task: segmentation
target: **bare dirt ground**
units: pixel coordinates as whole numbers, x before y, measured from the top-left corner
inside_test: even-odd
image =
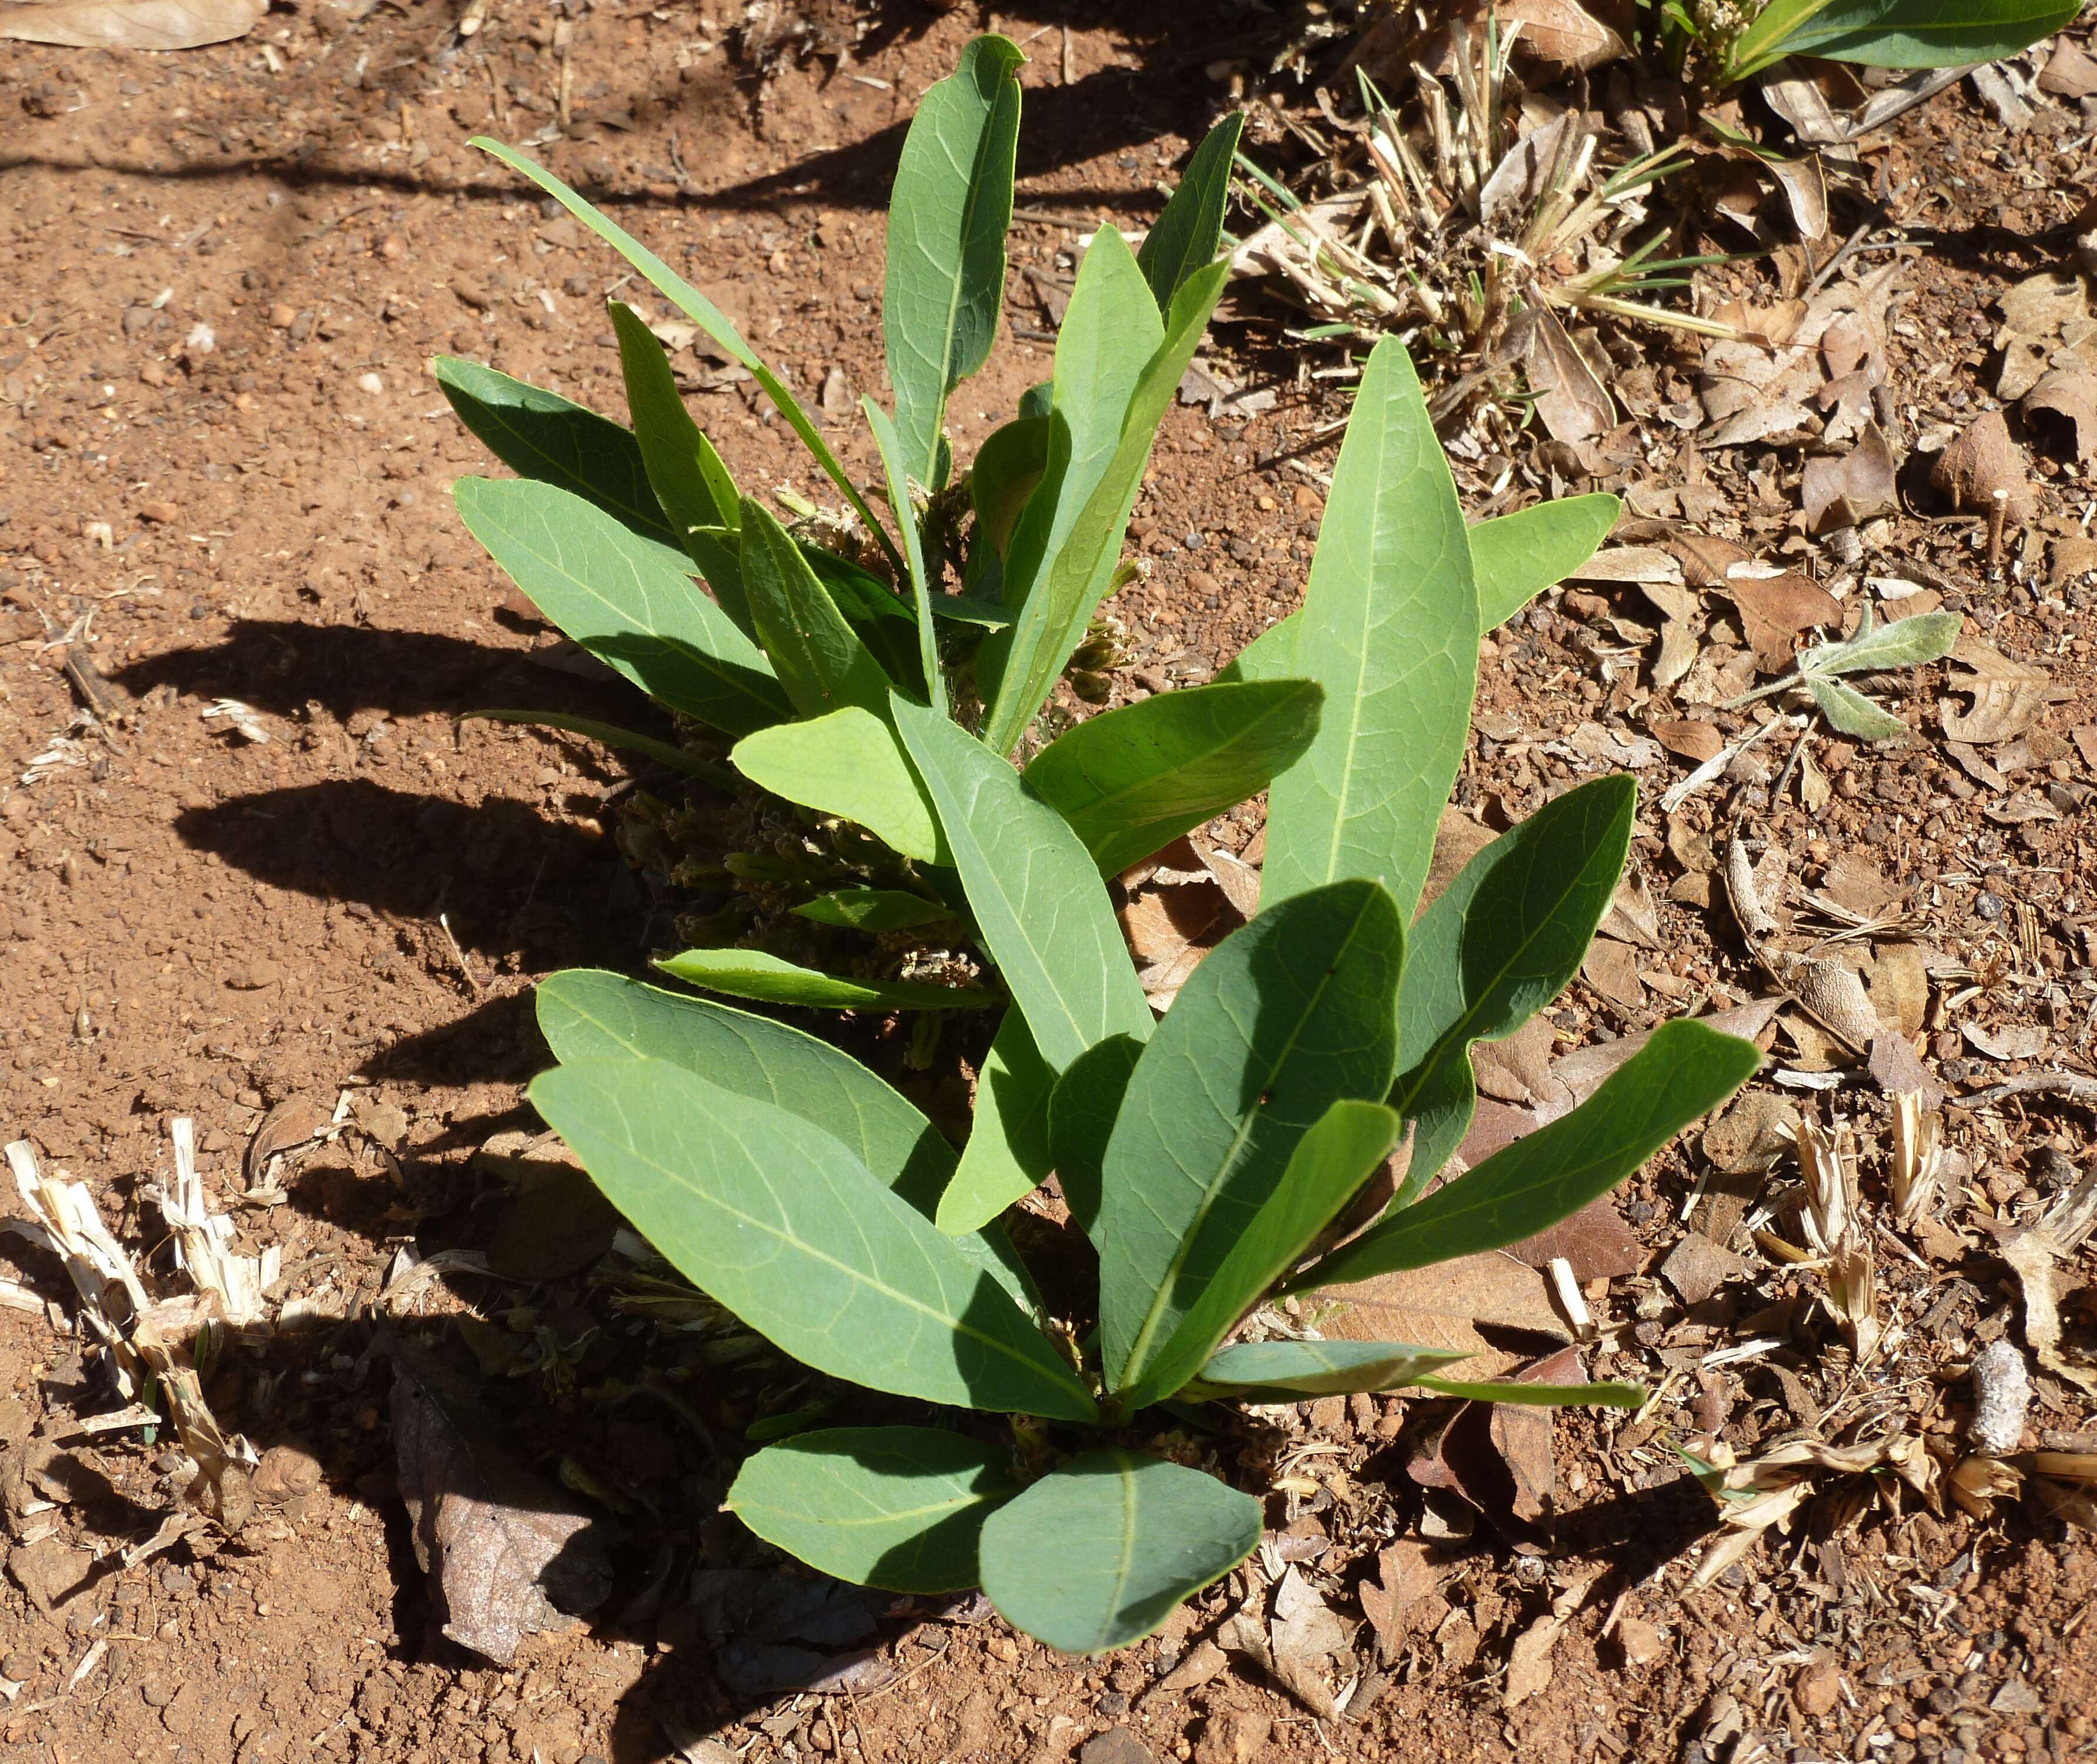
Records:
[[[1796,445],[1700,449],[1697,345],[1607,339],[1626,421],[1583,449],[1456,447],[1473,516],[1551,489],[1612,488],[1631,502],[1620,541],[1723,537],[1839,589],[1900,584],[2023,671],[1994,723],[1946,669],[1872,684],[1917,731],[1906,747],[1772,740],[1674,813],[1655,799],[1755,724],[1718,707],[1767,646],[1723,596],[1670,601],[1609,581],[1556,592],[1490,644],[1460,806],[1496,828],[1578,778],[1631,766],[1647,800],[1633,862],[1644,890],[1491,1097],[1538,1101],[1558,1053],[1773,990],[1730,915],[1719,871],[1729,831],[1788,857],[1787,936],[1831,898],[1866,923],[1858,965],[1953,1101],[1935,1200],[1896,1229],[1886,1196],[1891,1110],[1795,1009],[1756,1106],[1847,1123],[1863,1150],[1885,1340],[1874,1353],[1827,1306],[1827,1268],[1787,1258],[1788,1161],[1761,1201],[1760,1116],[1661,1159],[1620,1197],[1586,1369],[1661,1393],[1637,1416],[1445,1439],[1449,1406],[1357,1398],[1260,1422],[1232,1444],[1275,1530],[1256,1577],[1236,1574],[1158,1638],[1097,1662],[1066,1661],[1014,1635],[978,1602],[936,1609],[810,1587],[715,1510],[751,1424],[812,1400],[808,1382],[650,1293],[619,1260],[614,1221],[521,1153],[536,1135],[519,1087],[545,1057],[531,983],[555,967],[637,968],[687,904],[621,851],[633,808],[627,767],[589,744],[457,716],[524,704],[631,719],[618,691],[582,674],[457,525],[447,486],[485,457],[453,422],[426,367],[455,352],[616,410],[608,257],[463,143],[479,130],[536,144],[720,301],[825,412],[863,472],[871,462],[846,412],[879,383],[880,209],[904,120],[974,28],[1027,45],[1027,107],[1008,344],[953,413],[972,443],[1044,374],[1072,250],[1097,221],[1136,226],[1226,95],[1205,68],[1270,20],[1193,30],[1171,6],[883,10],[869,30],[840,5],[768,46],[720,8],[510,12],[463,45],[439,7],[297,7],[243,42],[176,57],[0,48],[0,1128],[85,1181],[104,1218],[164,1278],[173,1262],[147,1189],[167,1179],[170,1121],[194,1118],[212,1203],[279,1252],[274,1326],[225,1346],[205,1393],[226,1427],[278,1450],[254,1481],[252,1511],[144,1549],[176,1509],[184,1460],[120,1409],[55,1259],[0,1235],[0,1759],[2062,1761],[2091,1749],[2097,1557],[2071,1482],[1975,1516],[1949,1497],[1963,1453],[1967,1364],[1986,1342],[2029,1340],[2005,1240],[2072,1191],[2090,1158],[2087,1103],[1958,1094],[2041,1069],[2090,1072],[2088,466],[2042,448],[2031,515],[1991,567],[1979,524],[1907,488],[1846,557],[1806,534]],[[1168,417],[1131,543],[1149,572],[1118,601],[1129,664],[1119,694],[1203,678],[1298,597],[1342,409],[1281,335],[1285,311],[1246,293],[1219,361],[1278,396],[1250,419],[1176,408]],[[1883,396],[1873,408],[1907,451],[1992,404],[2007,290],[2058,262],[2051,231],[2088,191],[2090,123],[2071,100],[2014,137],[1961,85],[1874,148],[1902,232],[1850,273],[1902,266],[1879,309]],[[526,1639],[505,1669],[439,1635],[407,1520],[395,1439],[412,1334],[473,1372],[518,1457],[596,1516],[603,1580],[585,1622]],[[1826,1472],[1797,1515],[1700,1591],[1714,1506],[1669,1443],[1743,1461],[1788,1439],[1914,1442],[1932,1469]],[[814,488],[751,387],[686,353],[698,417],[746,480]],[[2082,1260],[2054,1276],[2069,1372],[2046,1370],[2018,1444],[2097,1451],[2075,1342],[2092,1324]],[[1707,274],[1698,299],[1758,309],[1799,293],[1782,256]],[[1679,621],[1696,664],[1666,688],[1649,651]],[[440,1252],[484,1255],[430,1282],[403,1275]],[[1249,811],[1210,830],[1256,857]]]

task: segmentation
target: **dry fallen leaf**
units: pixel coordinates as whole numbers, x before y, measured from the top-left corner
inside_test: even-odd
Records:
[[[2056,348],[2088,326],[2087,295],[2082,278],[2066,270],[2047,270],[2028,278],[2008,288],[1998,302],[2004,318],[1993,340],[2004,358],[1995,392],[2006,402],[2023,398],[2045,373]]]
[[[1725,746],[1723,733],[1710,722],[1688,719],[1676,719],[1660,721],[1649,725],[1651,734],[1670,752],[1697,764],[1715,759]]]
[[[1510,326],[1510,346],[1522,366],[1534,396],[1536,413],[1553,439],[1570,443],[1583,440],[1606,433],[1616,422],[1616,406],[1608,390],[1548,307],[1540,304],[1527,309]]]
[[[389,1346],[395,1368],[392,1411],[398,1480],[418,1561],[430,1578],[431,1600],[443,1634],[462,1646],[506,1667],[526,1635],[567,1626],[569,1615],[593,1609],[611,1591],[611,1569],[591,1517],[514,1456],[466,1380],[420,1350],[396,1337]]]
[[[2038,83],[2041,90],[2052,95],[2076,100],[2097,94],[2097,62],[2065,34],[2055,37],[2047,64],[2039,72]]]
[[[1321,1718],[1332,1718],[1337,1713],[1334,1697],[1324,1676],[1333,1656],[1349,1646],[1351,1626],[1338,1616],[1303,1577],[1298,1566],[1291,1563],[1276,1587],[1269,1634],[1272,1672],[1285,1687]]]
[[[1498,1377],[1519,1362],[1520,1356],[1496,1346],[1480,1333],[1481,1328],[1514,1332],[1565,1343],[1571,1339],[1571,1330],[1556,1306],[1548,1278],[1504,1252],[1488,1251],[1419,1269],[1401,1271],[1321,1292],[1316,1326],[1330,1339],[1398,1341],[1453,1350],[1477,1356],[1464,1363],[1460,1376],[1473,1381]]]
[[[1508,1245],[1507,1252],[1540,1271],[1554,1260],[1564,1259],[1570,1265],[1575,1280],[1584,1286],[1588,1281],[1635,1273],[1644,1262],[1644,1251],[1618,1211],[1613,1195],[1602,1195],[1546,1230]]]
[[[2063,1353],[2063,1333],[2055,1267],[2056,1259],[2069,1255],[2086,1240],[2097,1219],[2097,1171],[2093,1171],[2052,1206],[2035,1226],[2005,1234],[2000,1245],[2002,1257],[2019,1279],[2025,1303],[2025,1339],[2043,1368],[2066,1379],[2089,1394],[2097,1395],[2097,1367],[2068,1359]]]
[[[94,49],[174,50],[203,46],[246,36],[267,11],[266,0],[62,0],[62,3],[0,6],[0,38]]]
[[[2024,398],[2021,407],[2028,426],[2056,453],[2064,454],[2082,463],[2097,457],[2097,371],[2087,367],[2068,367],[2047,372]]]
[[[1377,1637],[1379,1657],[1386,1663],[1396,1658],[1399,1644],[1411,1627],[1406,1618],[1413,1608],[1435,1592],[1438,1581],[1435,1553],[1427,1543],[1416,1539],[1402,1538],[1379,1552],[1376,1577],[1363,1581],[1359,1589],[1359,1600]]]
[[[1519,24],[1518,50],[1546,66],[1553,78],[1569,73],[1583,73],[1624,56],[1629,51],[1621,33],[1571,0],[1498,0],[1495,8],[1504,39]],[[1596,11],[1613,10],[1600,5]]]
[[[1786,571],[1770,576],[1730,575],[1718,588],[1739,609],[1744,633],[1765,672],[1788,670],[1793,662],[1794,636],[1806,629],[1840,626],[1842,615],[1841,602],[1798,571]]]
[[[1636,1013],[1644,1009],[1646,992],[1639,976],[1637,954],[1629,945],[1598,936],[1591,943],[1581,965],[1581,977],[1591,988],[1626,1013]]]
[[[1989,514],[1999,497],[2006,520],[2016,524],[2030,521],[2036,510],[2023,453],[2011,438],[2003,412],[1993,409],[1976,420],[1961,436],[1944,449],[1932,466],[1928,479],[1933,490],[1949,499],[1955,512],[1970,510]]]
[[[1972,707],[1962,716],[1948,700],[1940,703],[1941,718],[1946,733],[1954,742],[1982,746],[2014,739],[2034,726],[2046,707],[2050,676],[2047,671],[2005,658],[1993,646],[1978,637],[1962,637],[1950,653],[1949,661],[1970,671],[1947,680],[1950,691],[1972,695]]]
[[[1802,471],[1801,492],[1809,532],[1819,535],[1898,511],[1896,484],[1897,461],[1885,436],[1876,422],[1867,422],[1850,453],[1839,458],[1824,456],[1807,460]]]

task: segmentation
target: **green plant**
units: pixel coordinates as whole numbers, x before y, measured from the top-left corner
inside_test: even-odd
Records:
[[[948,1412],[784,1438],[744,1464],[729,1503],[759,1534],[829,1573],[915,1592],[982,1585],[1011,1622],[1063,1649],[1096,1652],[1140,1637],[1257,1543],[1259,1501],[1154,1447],[1162,1411],[1181,1458],[1202,1459],[1214,1403],[1405,1386],[1504,1402],[1637,1402],[1635,1387],[1469,1385],[1443,1376],[1450,1352],[1405,1344],[1232,1338],[1268,1298],[1495,1248],[1530,1236],[1606,1191],[1754,1070],[1756,1049],[1691,1022],[1665,1025],[1587,1103],[1430,1193],[1473,1109],[1469,1048],[1513,1032],[1570,982],[1625,860],[1634,808],[1628,778],[1587,783],[1488,846],[1416,920],[1437,825],[1466,746],[1480,632],[1585,558],[1615,514],[1611,498],[1579,498],[1468,530],[1410,361],[1394,340],[1370,354],[1338,462],[1302,611],[1250,647],[1215,685],[1161,695],[1074,727],[1017,770],[1009,759],[1114,568],[1150,427],[1160,353],[1205,311],[1219,198],[1171,207],[1136,258],[1104,234],[1088,261],[1119,282],[1089,317],[1075,296],[1032,440],[984,445],[969,480],[978,527],[958,566],[974,614],[1000,611],[980,734],[935,647],[928,536],[946,531],[937,419],[868,411],[888,467],[903,571],[859,583],[746,497],[729,506],[712,453],[661,401],[635,401],[637,440],[593,417],[560,415],[580,449],[540,448],[529,491],[462,484],[469,516],[508,491],[508,514],[475,529],[569,631],[671,703],[738,733],[735,765],[764,787],[870,830],[913,886],[834,891],[819,908],[846,922],[901,926],[948,914],[983,952],[983,974],[966,987],[844,980],[750,950],[690,950],[662,964],[674,976],[751,999],[843,1008],[1002,1007],[961,1150],[878,1074],[819,1039],[759,1014],[593,970],[556,974],[539,989],[539,1022],[559,1062],[531,1094],[606,1193],[681,1274],[790,1356],[845,1381]],[[1271,793],[1262,908],[1202,963],[1161,1021],[1138,985],[1104,877],[1263,786]],[[1052,1171],[1098,1259],[1097,1302],[1052,1315],[998,1218]],[[1395,1200],[1351,1237],[1335,1225],[1410,1136]],[[655,453],[663,427],[680,433],[688,512],[708,496],[719,521],[685,523]],[[908,341],[891,313],[891,360],[965,361],[977,331]],[[651,523],[690,542],[714,597],[700,593]],[[1162,306],[1144,265],[1197,265]],[[909,641],[876,647],[860,632],[915,616]],[[928,225],[900,172],[895,227]],[[974,79],[971,114],[1000,118],[1003,100]],[[904,449],[932,475],[919,510]],[[1000,51],[974,47],[963,72],[1005,65]],[[593,495],[549,485],[550,458]],[[617,456],[624,478],[576,462]]]
[[[1715,85],[1731,85],[1754,76],[1789,56],[1810,56],[1883,68],[1918,69],[1985,62],[2016,53],[2074,20],[2080,0],[1769,0],[1759,7],[1733,0],[1662,0],[1664,27],[1683,49],[1692,45],[1701,52]]]

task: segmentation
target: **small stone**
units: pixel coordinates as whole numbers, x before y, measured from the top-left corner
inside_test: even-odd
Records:
[[[1210,1716],[1195,1744],[1193,1764],[1254,1764],[1264,1756],[1272,1731],[1272,1718],[1263,1709],[1224,1706]]]
[[[256,1499],[265,1505],[283,1505],[313,1493],[322,1481],[322,1466],[310,1453],[295,1445],[280,1444],[265,1451],[253,1480],[252,1491]]]
[[[123,331],[128,336],[135,336],[151,328],[159,317],[158,310],[148,305],[134,305],[125,309],[121,322]]]
[[[1211,595],[1219,592],[1219,585],[1216,576],[1204,569],[1188,571],[1184,579],[1185,586],[1189,593],[1200,595]]]
[[[1344,1398],[1334,1394],[1318,1399],[1310,1405],[1309,1417],[1312,1428],[1321,1433],[1331,1434],[1342,1430],[1346,1424],[1346,1408]]]
[[[1136,1736],[1124,1727],[1113,1727],[1088,1741],[1079,1752],[1079,1764],[1158,1764],[1154,1754]]]
[[[387,234],[378,246],[378,254],[387,261],[397,261],[405,255],[406,248],[405,243],[397,234]]]
[[[180,509],[177,504],[169,501],[155,501],[141,504],[136,511],[141,519],[155,524],[172,524],[180,518]]]
[[[1660,1656],[1662,1646],[1661,1636],[1654,1625],[1641,1618],[1624,1617],[1618,1622],[1614,1634],[1624,1665],[1632,1667],[1642,1666]]]
[[[297,312],[295,307],[288,304],[280,302],[273,305],[269,314],[268,322],[270,328],[281,330],[288,330],[296,320]]]
[[[374,372],[367,372],[360,376],[357,383],[360,390],[368,394],[375,395],[383,393],[385,389],[384,382],[379,375]]]
[[[157,388],[164,388],[170,383],[170,377],[165,366],[159,361],[149,360],[142,363],[138,371],[138,377],[142,383]]]
[[[1225,1669],[1228,1659],[1223,1648],[1213,1641],[1204,1640],[1198,1644],[1154,1687],[1157,1691],[1168,1693],[1185,1691],[1208,1683]]]
[[[1837,1661],[1831,1657],[1815,1661],[1802,1670],[1793,1682],[1793,1696],[1801,1713],[1816,1719],[1832,1713],[1841,1698],[1840,1673]]]
[[[282,965],[271,958],[260,957],[252,961],[230,976],[228,983],[237,990],[250,991],[265,988],[276,983],[282,977]]]

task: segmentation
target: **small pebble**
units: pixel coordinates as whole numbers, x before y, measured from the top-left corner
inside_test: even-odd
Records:
[[[357,384],[360,390],[368,394],[380,394],[385,390],[384,383],[377,373],[367,372],[359,377]]]

